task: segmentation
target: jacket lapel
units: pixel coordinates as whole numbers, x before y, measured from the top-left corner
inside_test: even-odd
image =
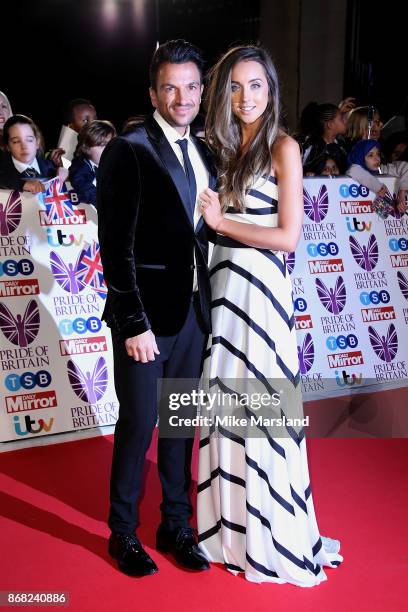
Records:
[[[212,154],[209,149],[205,143],[202,139],[195,136],[191,135],[191,139],[193,140],[196,147],[204,163],[209,174],[209,188],[215,191],[216,189],[217,177],[217,173],[213,162],[213,158]]]
[[[202,139],[195,136],[191,135],[191,137],[204,163],[209,174],[209,188],[216,191],[217,187],[217,175],[215,167],[213,161],[213,157],[209,149],[205,143]],[[201,216],[195,228],[196,235],[201,229],[204,224],[204,220],[202,216]]]
[[[190,200],[190,195],[188,183],[185,173],[174,152],[171,146],[164,135],[160,127],[153,118],[148,118],[145,123],[146,129],[150,142],[169,173],[174,184],[177,190],[182,204],[189,221],[192,226],[193,222],[191,213]]]

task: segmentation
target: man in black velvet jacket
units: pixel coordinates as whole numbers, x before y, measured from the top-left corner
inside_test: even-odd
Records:
[[[118,562],[119,569],[130,575],[147,575],[158,571],[155,563],[142,547],[134,532],[138,522],[137,504],[141,492],[143,463],[157,419],[157,379],[199,378],[206,336],[210,327],[210,290],[207,264],[208,246],[206,227],[199,212],[198,194],[208,187],[215,188],[215,174],[210,154],[204,143],[190,133],[189,126],[199,111],[202,89],[202,59],[197,49],[184,40],[166,42],[155,51],[150,68],[150,95],[156,113],[132,131],[110,142],[103,153],[98,174],[97,198],[100,246],[108,294],[104,317],[112,331],[116,390],[120,405],[115,434],[111,481],[109,526],[112,532],[109,543],[109,552]],[[170,552],[181,565],[194,570],[205,570],[210,566],[198,549],[193,529],[189,525],[192,508],[189,496],[190,468],[193,438],[158,438],[158,465],[163,493],[161,508],[162,519],[157,534],[157,549]]]

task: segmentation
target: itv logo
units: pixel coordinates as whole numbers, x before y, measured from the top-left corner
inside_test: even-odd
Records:
[[[18,436],[25,436],[30,434],[49,433],[53,427],[54,421],[53,417],[47,420],[41,418],[37,420],[32,418],[28,414],[22,419],[17,415],[13,417],[14,427],[15,431]]]

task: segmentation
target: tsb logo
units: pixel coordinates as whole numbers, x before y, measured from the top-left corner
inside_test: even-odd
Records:
[[[294,307],[295,311],[304,312],[307,308],[307,303],[305,299],[303,298],[297,298],[294,302]]]
[[[350,198],[367,197],[369,194],[369,189],[363,185],[355,184],[348,185],[343,183],[339,188],[339,194],[344,198],[352,197]]]
[[[360,302],[364,305],[368,305],[372,304],[377,305],[382,303],[387,305],[390,301],[390,294],[385,290],[378,291],[380,292],[374,291],[369,292],[371,293],[365,292],[360,293]]]
[[[73,320],[65,319],[60,322],[58,327],[60,332],[65,335],[69,335],[73,333],[82,334],[89,332],[90,333],[96,333],[100,331],[102,324],[99,318],[94,316],[87,319],[81,318],[77,318]]]
[[[27,371],[20,375],[13,373],[7,376],[4,381],[5,387],[10,391],[17,391],[21,388],[28,390],[30,390],[36,387],[44,388],[50,386],[52,379],[51,375],[47,370],[42,370],[35,373]]]
[[[401,238],[397,240],[396,238],[393,238],[389,240],[389,249],[395,252],[402,251],[408,251],[408,239],[406,238]]]
[[[28,276],[33,273],[34,267],[33,262],[27,259],[23,259],[19,261],[17,261],[10,259],[0,263],[0,276],[5,275],[11,277],[17,276],[18,274]]]
[[[317,245],[313,243],[308,244],[307,248],[307,252],[311,257],[326,256],[336,256],[339,251],[338,245],[333,242],[328,243],[318,243]]]
[[[344,351],[348,348],[355,348],[358,344],[358,338],[353,334],[351,334],[346,336],[340,335],[337,337],[332,336],[328,337],[326,341],[326,345],[330,351],[335,351],[339,349]]]

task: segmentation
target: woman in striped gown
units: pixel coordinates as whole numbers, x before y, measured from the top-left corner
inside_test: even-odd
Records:
[[[339,542],[319,535],[310,486],[304,433],[302,428],[268,423],[265,415],[284,418],[302,415],[297,349],[290,278],[286,270],[284,253],[294,251],[299,238],[303,218],[302,169],[298,145],[279,128],[279,93],[276,72],[269,55],[260,47],[244,46],[229,50],[213,69],[208,92],[207,137],[217,159],[219,171],[219,193],[207,190],[200,195],[201,210],[206,222],[218,235],[211,264],[212,294],[212,330],[204,362],[203,389],[217,397],[236,397],[231,410],[221,400],[210,413],[205,405],[201,406],[202,416],[209,417],[201,432],[198,489],[198,526],[200,547],[210,561],[223,563],[234,574],[244,572],[247,579],[254,582],[286,582],[305,587],[316,585],[327,578],[322,566],[335,567],[342,561]],[[257,422],[256,406],[240,399],[251,397],[250,390],[278,395],[280,403],[261,411],[262,420]],[[225,415],[245,417],[237,424],[225,419]]]

